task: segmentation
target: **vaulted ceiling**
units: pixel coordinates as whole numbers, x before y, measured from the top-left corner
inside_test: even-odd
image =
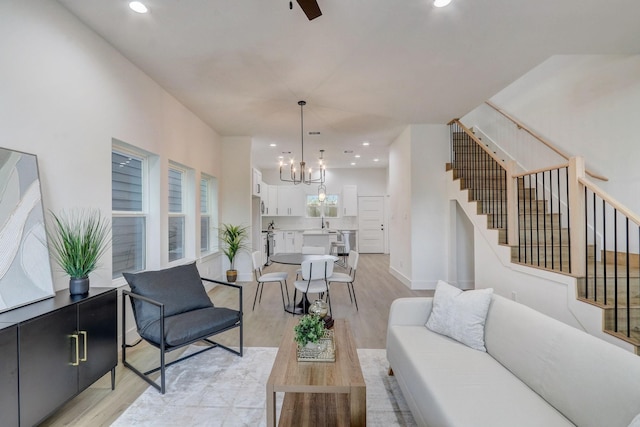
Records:
[[[131,11],[126,0],[58,0],[58,1],[223,136],[253,136],[253,162],[260,167],[273,167],[282,151],[300,159],[300,100],[304,100],[305,158],[309,164],[321,148],[330,167],[347,167],[354,160],[358,167],[386,166],[388,146],[408,124],[445,123],[466,113],[553,54],[640,54],[640,0],[548,0],[526,1],[500,0],[455,0],[446,8],[435,8],[430,0],[317,0],[324,15],[310,22],[294,1],[292,11],[287,0],[146,0],[150,12],[142,16]]]

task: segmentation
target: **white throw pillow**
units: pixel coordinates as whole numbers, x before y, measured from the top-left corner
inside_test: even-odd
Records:
[[[484,327],[493,292],[492,288],[468,291],[463,291],[443,281],[439,281],[437,284],[431,313],[426,324],[427,328],[435,332],[452,338],[474,349],[486,352],[484,340]]]

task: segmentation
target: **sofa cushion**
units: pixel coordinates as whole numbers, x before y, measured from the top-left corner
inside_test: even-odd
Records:
[[[195,263],[188,264],[157,271],[149,271],[137,273],[122,273],[131,288],[132,292],[165,304],[165,317],[197,309],[211,307],[213,305],[205,290]],[[159,308],[153,305],[132,298],[135,318],[139,329],[143,329],[151,322],[156,321],[159,317]]]
[[[189,342],[213,335],[218,332],[234,325],[241,320],[239,311],[221,307],[208,307],[187,312],[171,316],[165,318],[165,328],[164,332],[167,346],[171,347],[180,346]],[[144,329],[140,330],[140,335],[147,340],[159,345],[160,343],[160,321],[156,320],[148,324]]]
[[[484,329],[485,321],[491,300],[493,288],[469,291],[463,291],[443,281],[438,281],[433,301],[433,308],[425,326],[435,332],[452,338],[476,350],[486,351],[484,341]]]
[[[387,346],[387,357],[418,425],[440,426],[545,427],[574,425],[487,353],[477,351],[445,336],[432,332],[423,326],[390,325],[388,333]]]
[[[640,388],[636,379],[640,377],[640,357],[516,302],[495,295],[486,320],[485,335],[487,352],[578,426],[588,427],[609,426],[627,426],[640,410]]]

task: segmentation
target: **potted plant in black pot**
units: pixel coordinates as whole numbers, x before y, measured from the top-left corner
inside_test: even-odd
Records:
[[[228,282],[235,282],[237,279],[237,271],[234,263],[236,255],[239,251],[247,248],[246,240],[248,236],[248,228],[249,227],[229,224],[223,224],[220,230],[220,239],[222,243],[222,251],[228,259],[230,263],[230,267],[226,274]]]
[[[108,248],[110,243],[110,223],[107,218],[103,218],[99,210],[73,210],[68,212],[63,212],[58,215],[51,212],[52,222],[48,232],[49,242],[53,251],[53,257],[57,264],[70,276],[69,291],[71,295],[82,295],[89,292],[89,274],[97,268],[98,261]]]

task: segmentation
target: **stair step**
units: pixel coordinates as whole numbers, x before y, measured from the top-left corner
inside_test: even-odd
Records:
[[[511,247],[511,259],[523,263],[544,264],[545,259],[547,263],[547,268],[551,268],[552,260],[554,265],[559,265],[560,261],[564,262],[569,260],[570,248],[564,244],[562,246],[554,245],[540,246],[542,245],[533,246],[529,245],[520,247]],[[592,245],[588,249],[588,259],[593,260],[594,258],[594,249]]]
[[[622,309],[616,310],[612,307],[603,309],[604,330],[610,332],[620,334],[633,340],[632,343],[638,343],[634,345],[640,345],[640,318],[640,306],[633,306],[629,308],[629,313],[627,314],[626,306]],[[630,331],[627,327],[627,317],[630,316]],[[617,317],[617,330],[615,323]]]

